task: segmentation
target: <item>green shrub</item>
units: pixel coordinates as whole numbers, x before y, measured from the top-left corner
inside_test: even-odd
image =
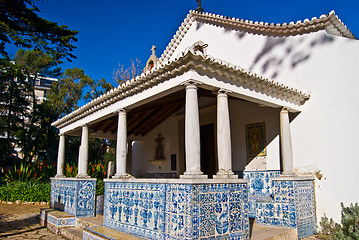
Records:
[[[326,215],[323,216],[320,223],[321,229],[321,231],[319,232],[317,237],[320,239],[324,240],[328,240],[333,236],[334,236],[340,227],[340,224],[337,223],[332,220],[334,219],[328,219]]]
[[[15,181],[27,182],[32,181],[49,181],[49,178],[54,176],[56,172],[56,168],[55,163],[51,164],[47,164],[47,162],[37,162],[33,163],[22,163],[19,165],[14,165],[14,167],[10,168],[5,168],[4,171],[3,181],[9,183]]]
[[[0,200],[5,201],[10,201],[15,202],[13,201],[19,200],[29,202],[49,202],[50,198],[50,183],[36,182],[24,182],[14,181],[0,186]]]
[[[104,195],[104,190],[105,186],[103,180],[101,180],[97,179],[96,184],[96,195]]]
[[[64,170],[64,173],[66,177],[76,177],[78,173],[78,168],[77,164],[66,163],[66,166]]]
[[[342,210],[341,213],[341,224],[335,223],[332,219],[328,220],[326,216],[322,218],[320,224],[322,228],[321,232],[318,235],[319,239],[340,240],[359,240],[359,207],[358,203],[354,204],[356,205],[350,204],[350,207],[344,207],[344,203],[341,203]]]
[[[90,162],[89,164],[88,173],[92,178],[97,178],[98,180],[102,179],[106,177],[106,166],[105,168],[104,164],[98,163],[94,163]]]

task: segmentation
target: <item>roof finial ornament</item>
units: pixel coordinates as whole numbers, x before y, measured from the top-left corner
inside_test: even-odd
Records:
[[[153,44],[151,50],[152,51],[152,55],[155,56],[155,52],[156,48]]]
[[[200,12],[204,12],[203,8],[201,6],[201,0],[196,0],[196,1],[198,5],[196,11]]]

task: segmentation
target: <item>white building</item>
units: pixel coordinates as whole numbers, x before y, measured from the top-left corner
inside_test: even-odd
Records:
[[[359,192],[352,186],[359,181],[356,156],[352,152],[356,147],[359,131],[356,125],[355,97],[359,87],[356,74],[359,55],[359,44],[355,37],[334,13],[296,23],[274,24],[254,22],[207,13],[191,11],[185,19],[166,49],[151,70],[109,92],[53,123],[61,131],[57,177],[53,179],[55,187],[52,191],[52,204],[57,201],[58,191],[63,180],[76,181],[62,177],[65,135],[82,136],[79,160],[79,180],[87,178],[87,159],[88,137],[110,138],[117,139],[117,171],[113,178],[106,181],[104,225],[109,228],[151,238],[162,237],[199,237],[223,235],[248,238],[248,215],[257,219],[260,224],[297,228],[299,238],[314,234],[315,224],[324,214],[340,221],[340,202],[347,204],[359,201]],[[184,235],[177,229],[168,230],[167,225],[178,217],[167,211],[162,220],[163,231],[157,229],[156,220],[154,227],[147,227],[147,220],[142,223],[145,227],[137,228],[137,217],[112,210],[123,203],[119,199],[117,205],[111,201],[116,194],[121,194],[122,188],[135,189],[140,185],[144,189],[153,184],[149,192],[155,194],[154,188],[168,184],[172,192],[175,185],[189,185],[195,190],[197,185],[238,184],[248,184],[249,188],[241,193],[249,197],[243,199],[241,212],[229,214],[229,219],[223,221],[217,217],[210,225],[207,220],[199,221],[199,231],[195,214],[188,214],[193,229]],[[232,215],[241,217],[242,229],[235,229],[237,222],[231,219]],[[192,200],[196,198],[197,191],[193,190]],[[178,178],[153,180],[149,178]],[[235,180],[237,174],[245,178]],[[195,202],[188,205],[195,209]]]

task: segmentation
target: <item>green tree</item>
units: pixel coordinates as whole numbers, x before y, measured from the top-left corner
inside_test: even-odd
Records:
[[[318,239],[329,240],[359,240],[359,207],[358,203],[353,204],[351,203],[349,207],[345,207],[343,203],[341,203],[341,224],[334,222],[333,219],[328,219],[326,216],[322,217],[320,224],[321,230],[318,235]]]
[[[7,139],[1,138],[0,143],[0,155],[3,165],[6,159],[11,161],[11,154],[13,147],[20,144],[28,146],[25,151],[34,152],[32,144],[37,143],[32,135],[27,135],[28,131],[35,132],[33,127],[29,131],[28,126],[38,126],[41,119],[36,119],[38,108],[35,106],[31,112],[28,107],[35,104],[33,93],[33,83],[36,79],[38,74],[49,74],[48,69],[54,70],[54,65],[60,63],[63,58],[70,60],[75,57],[72,52],[75,48],[74,44],[77,40],[76,36],[78,32],[70,29],[66,26],[49,21],[38,16],[39,9],[35,6],[36,0],[0,0],[0,76],[1,80],[0,85],[1,94],[0,99],[0,126],[1,134],[6,133]],[[18,62],[13,62],[7,50],[7,46],[14,46],[20,48],[33,49],[32,52],[21,50],[16,57]],[[30,72],[27,64],[23,64],[23,62],[31,62],[32,60],[36,62],[31,65]],[[42,64],[51,59],[51,67]],[[29,138],[32,142],[26,143],[26,136],[31,138]],[[28,118],[34,125],[28,125]],[[40,67],[37,72],[35,65]],[[42,55],[43,59],[38,55]]]
[[[70,29],[66,26],[49,21],[38,16],[39,9],[35,5],[36,0],[0,0],[0,52],[3,58],[9,58],[9,54],[6,50],[6,44],[12,44],[19,48],[38,49],[42,50],[53,57],[58,60],[65,58],[70,59],[76,57],[71,53],[76,47],[72,44],[77,41],[76,36],[78,32]]]
[[[85,88],[91,87],[96,82],[84,73],[83,69],[74,68],[72,69],[66,69],[60,78],[59,81],[55,82],[51,85],[51,90],[48,95],[47,103],[52,110],[57,116],[58,118],[70,113],[79,107],[79,103],[85,93]]]
[[[43,114],[46,109],[42,105],[40,108],[35,92],[35,85],[43,80],[43,76],[59,77],[60,73],[60,69],[57,65],[57,61],[50,55],[39,50],[24,50],[20,49],[15,56],[15,64],[21,69],[21,73],[25,80],[23,84],[26,89],[26,93],[23,97],[30,99],[28,108],[25,112],[26,116],[22,124],[22,128],[16,137],[20,140],[18,144],[21,148],[25,160],[34,160],[38,154],[44,128],[43,118],[47,116]],[[45,113],[48,114],[52,113]]]
[[[27,106],[29,105],[29,101],[27,97],[27,90],[25,86],[25,80],[20,67],[12,62],[8,62],[2,66],[0,74],[0,90],[2,94],[0,96],[0,132],[7,138],[0,138],[0,155],[3,164],[8,164],[13,161],[11,154],[14,148],[18,143],[17,135],[21,132],[24,120],[27,116]]]
[[[77,68],[67,69],[61,76],[58,81],[53,83],[51,86],[51,90],[48,94],[48,99],[44,102],[43,107],[47,109],[45,112],[51,113],[43,117],[44,124],[48,130],[44,136],[44,140],[47,144],[47,151],[52,159],[56,160],[58,136],[58,130],[55,128],[50,126],[52,122],[70,113],[86,101],[90,101],[102,94],[104,91],[108,91],[111,86],[104,78],[99,81],[96,81],[91,78],[81,69]],[[68,136],[66,143],[66,155],[71,164],[77,164],[79,142],[79,138]],[[98,160],[102,159],[107,144],[102,140],[97,139],[89,142],[90,151],[93,158]]]
[[[354,206],[352,203],[349,207],[345,207],[343,203],[341,203],[342,210],[341,215],[341,223],[342,227],[336,232],[332,239],[339,240],[359,240],[359,206],[356,202]]]

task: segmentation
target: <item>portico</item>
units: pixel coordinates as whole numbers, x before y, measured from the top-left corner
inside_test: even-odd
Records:
[[[268,147],[268,151],[281,152],[277,165],[283,165],[282,178],[289,177],[286,181],[294,181],[293,164],[289,116],[289,111],[298,112],[302,104],[309,98],[307,95],[249,73],[235,66],[230,66],[211,59],[198,52],[187,51],[176,61],[164,66],[158,66],[102,96],[54,123],[60,130],[60,137],[57,175],[53,179],[54,185],[63,184],[67,181],[87,182],[91,180],[87,174],[88,156],[88,137],[98,137],[116,139],[116,170],[112,178],[104,180],[106,187],[104,205],[104,226],[115,230],[134,233],[140,236],[155,239],[185,237],[190,239],[202,236],[239,236],[247,240],[249,234],[249,208],[255,208],[256,201],[248,202],[248,179],[238,178],[238,171],[245,171],[248,159],[238,160],[238,149],[243,149],[243,144],[239,145],[237,139],[238,131],[243,131],[244,124],[237,125],[238,120],[252,121],[269,118],[268,126],[274,125],[270,129],[272,143],[267,146],[276,146],[277,150]],[[79,171],[76,179],[63,178],[64,144],[66,134],[80,136]],[[200,164],[208,161],[201,153],[201,146],[204,140],[201,136],[201,125],[213,125],[214,165],[216,172],[213,176]],[[164,136],[160,140],[163,159],[154,159],[155,139],[159,136]],[[262,116],[249,117],[264,107],[268,113]],[[215,214],[204,209],[216,209],[215,204],[221,201],[221,207]],[[53,190],[52,205],[56,202],[61,193]],[[226,208],[231,209],[225,218],[219,217]],[[172,174],[176,179],[166,179],[160,176]],[[131,160],[127,163],[129,147],[132,151]],[[142,206],[144,199],[149,202],[151,207]],[[238,204],[238,210],[230,208],[234,204]],[[280,135],[280,144],[276,145],[276,140]],[[176,219],[176,228],[170,223]],[[198,208],[198,212],[188,211]],[[234,145],[235,153],[231,152]],[[128,141],[134,142],[129,146]]]

